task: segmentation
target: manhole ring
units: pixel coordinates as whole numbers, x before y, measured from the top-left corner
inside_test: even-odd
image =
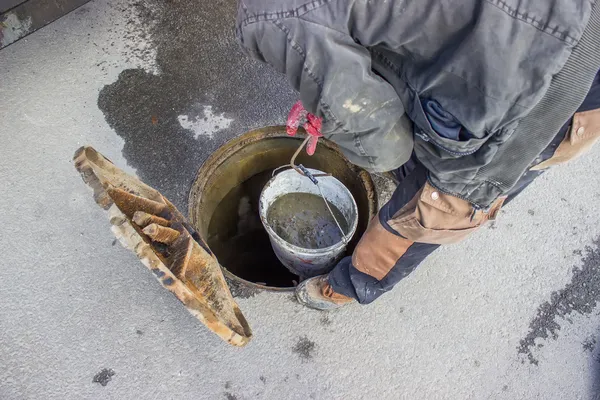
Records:
[[[265,256],[266,252],[272,250],[261,240],[260,245],[262,250],[244,255],[247,265],[230,255],[243,251],[244,242],[235,242],[237,233],[245,222],[245,214],[240,214],[240,209],[246,206],[240,202],[245,195],[249,199],[257,196],[260,192],[261,179],[268,179],[268,175],[272,169],[288,162],[291,156],[300,143],[301,139],[287,136],[284,125],[257,129],[246,133],[228,142],[216,150],[201,166],[193,183],[189,195],[189,220],[207,242],[219,260],[234,295],[244,295],[257,290],[292,291],[295,283],[286,276],[270,274],[272,270],[258,270],[258,266],[251,263],[258,256],[264,256],[271,260],[270,255]],[[350,163],[344,156],[336,145],[331,142],[323,140],[314,156],[310,157],[302,153],[298,161],[308,167],[328,171],[341,181],[349,188],[356,200],[359,211],[359,226],[355,235],[348,248],[349,253],[355,247],[360,237],[367,227],[369,220],[377,213],[377,196],[372,178],[367,171]],[[269,282],[270,276],[277,280],[276,284]],[[256,241],[257,234],[248,235]],[[257,229],[256,223],[251,220],[250,224]],[[237,232],[230,238],[231,232]],[[269,264],[271,269],[276,266]]]

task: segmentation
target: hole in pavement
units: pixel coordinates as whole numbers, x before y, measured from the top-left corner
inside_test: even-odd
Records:
[[[261,223],[258,213],[258,200],[262,189],[270,178],[273,169],[287,163],[301,142],[301,138],[290,138],[285,133],[285,127],[269,127],[249,132],[227,143],[216,151],[201,167],[190,191],[189,208],[190,221],[206,241],[218,259],[227,278],[243,285],[272,290],[291,290],[299,278],[287,270],[276,257],[271,247],[268,236]],[[303,152],[298,158],[298,162],[308,167],[330,172],[350,190],[356,200],[359,212],[359,223],[357,231],[347,250],[350,254],[375,212],[377,201],[371,177],[367,172],[351,164],[332,142],[322,141],[313,157],[309,157]]]
[[[228,271],[242,279],[267,286],[282,287],[290,287],[299,282],[299,277],[288,271],[279,261],[272,250],[268,235],[259,218],[258,207],[259,197],[262,189],[270,178],[272,170],[267,170],[258,173],[231,190],[218,205],[210,219],[207,240],[208,245],[215,254],[220,262]]]

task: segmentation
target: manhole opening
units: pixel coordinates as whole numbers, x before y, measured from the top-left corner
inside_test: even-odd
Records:
[[[223,267],[233,274],[245,280],[267,286],[282,287],[289,287],[294,286],[294,281],[298,284],[299,278],[282,265],[272,251],[268,235],[259,218],[258,204],[261,191],[271,176],[272,170],[267,170],[258,173],[231,190],[216,207],[209,223],[207,242]]]
[[[227,277],[240,283],[266,289],[292,289],[298,282],[298,277],[287,270],[279,261],[272,250],[268,236],[261,223],[258,212],[258,200],[262,189],[271,177],[273,169],[287,163],[302,139],[286,137],[284,128],[274,127],[250,132],[222,146],[202,166],[190,192],[190,219],[217,257]],[[330,172],[352,192],[359,208],[359,225],[356,233],[348,248],[348,252],[352,251],[375,211],[376,198],[373,188],[373,182],[367,172],[349,163],[333,144],[325,142],[319,146],[315,156],[309,157],[304,153],[299,156],[298,161],[308,167]]]

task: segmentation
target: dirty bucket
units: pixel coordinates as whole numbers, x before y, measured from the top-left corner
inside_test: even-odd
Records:
[[[307,177],[300,174],[294,170],[290,169],[277,174],[265,185],[260,196],[259,207],[260,218],[268,234],[273,249],[278,259],[292,272],[303,278],[311,277],[329,272],[342,257],[348,242],[352,237],[357,229],[358,217],[357,205],[350,191],[338,180],[331,176],[321,176],[317,177],[318,186]],[[314,196],[318,196],[322,204],[314,203],[317,206],[326,204],[320,193],[330,205],[330,210],[335,210],[334,214],[341,227],[336,224],[333,228],[339,236],[339,240],[326,247],[312,247],[298,246],[281,237],[281,231],[277,232],[268,217],[273,206],[283,197],[287,195],[307,196],[300,199],[312,200]],[[312,203],[307,201],[297,203],[298,215],[308,212],[307,205]],[[310,173],[317,176],[324,173],[314,169],[307,169]],[[294,232],[295,224],[290,224],[289,229]],[[339,227],[344,231],[344,236],[339,231]]]

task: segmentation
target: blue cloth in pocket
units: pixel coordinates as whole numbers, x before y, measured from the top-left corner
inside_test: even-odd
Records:
[[[427,118],[431,126],[437,134],[445,138],[458,141],[467,140],[473,137],[460,123],[453,115],[443,109],[441,105],[436,100],[423,100],[422,105]]]

